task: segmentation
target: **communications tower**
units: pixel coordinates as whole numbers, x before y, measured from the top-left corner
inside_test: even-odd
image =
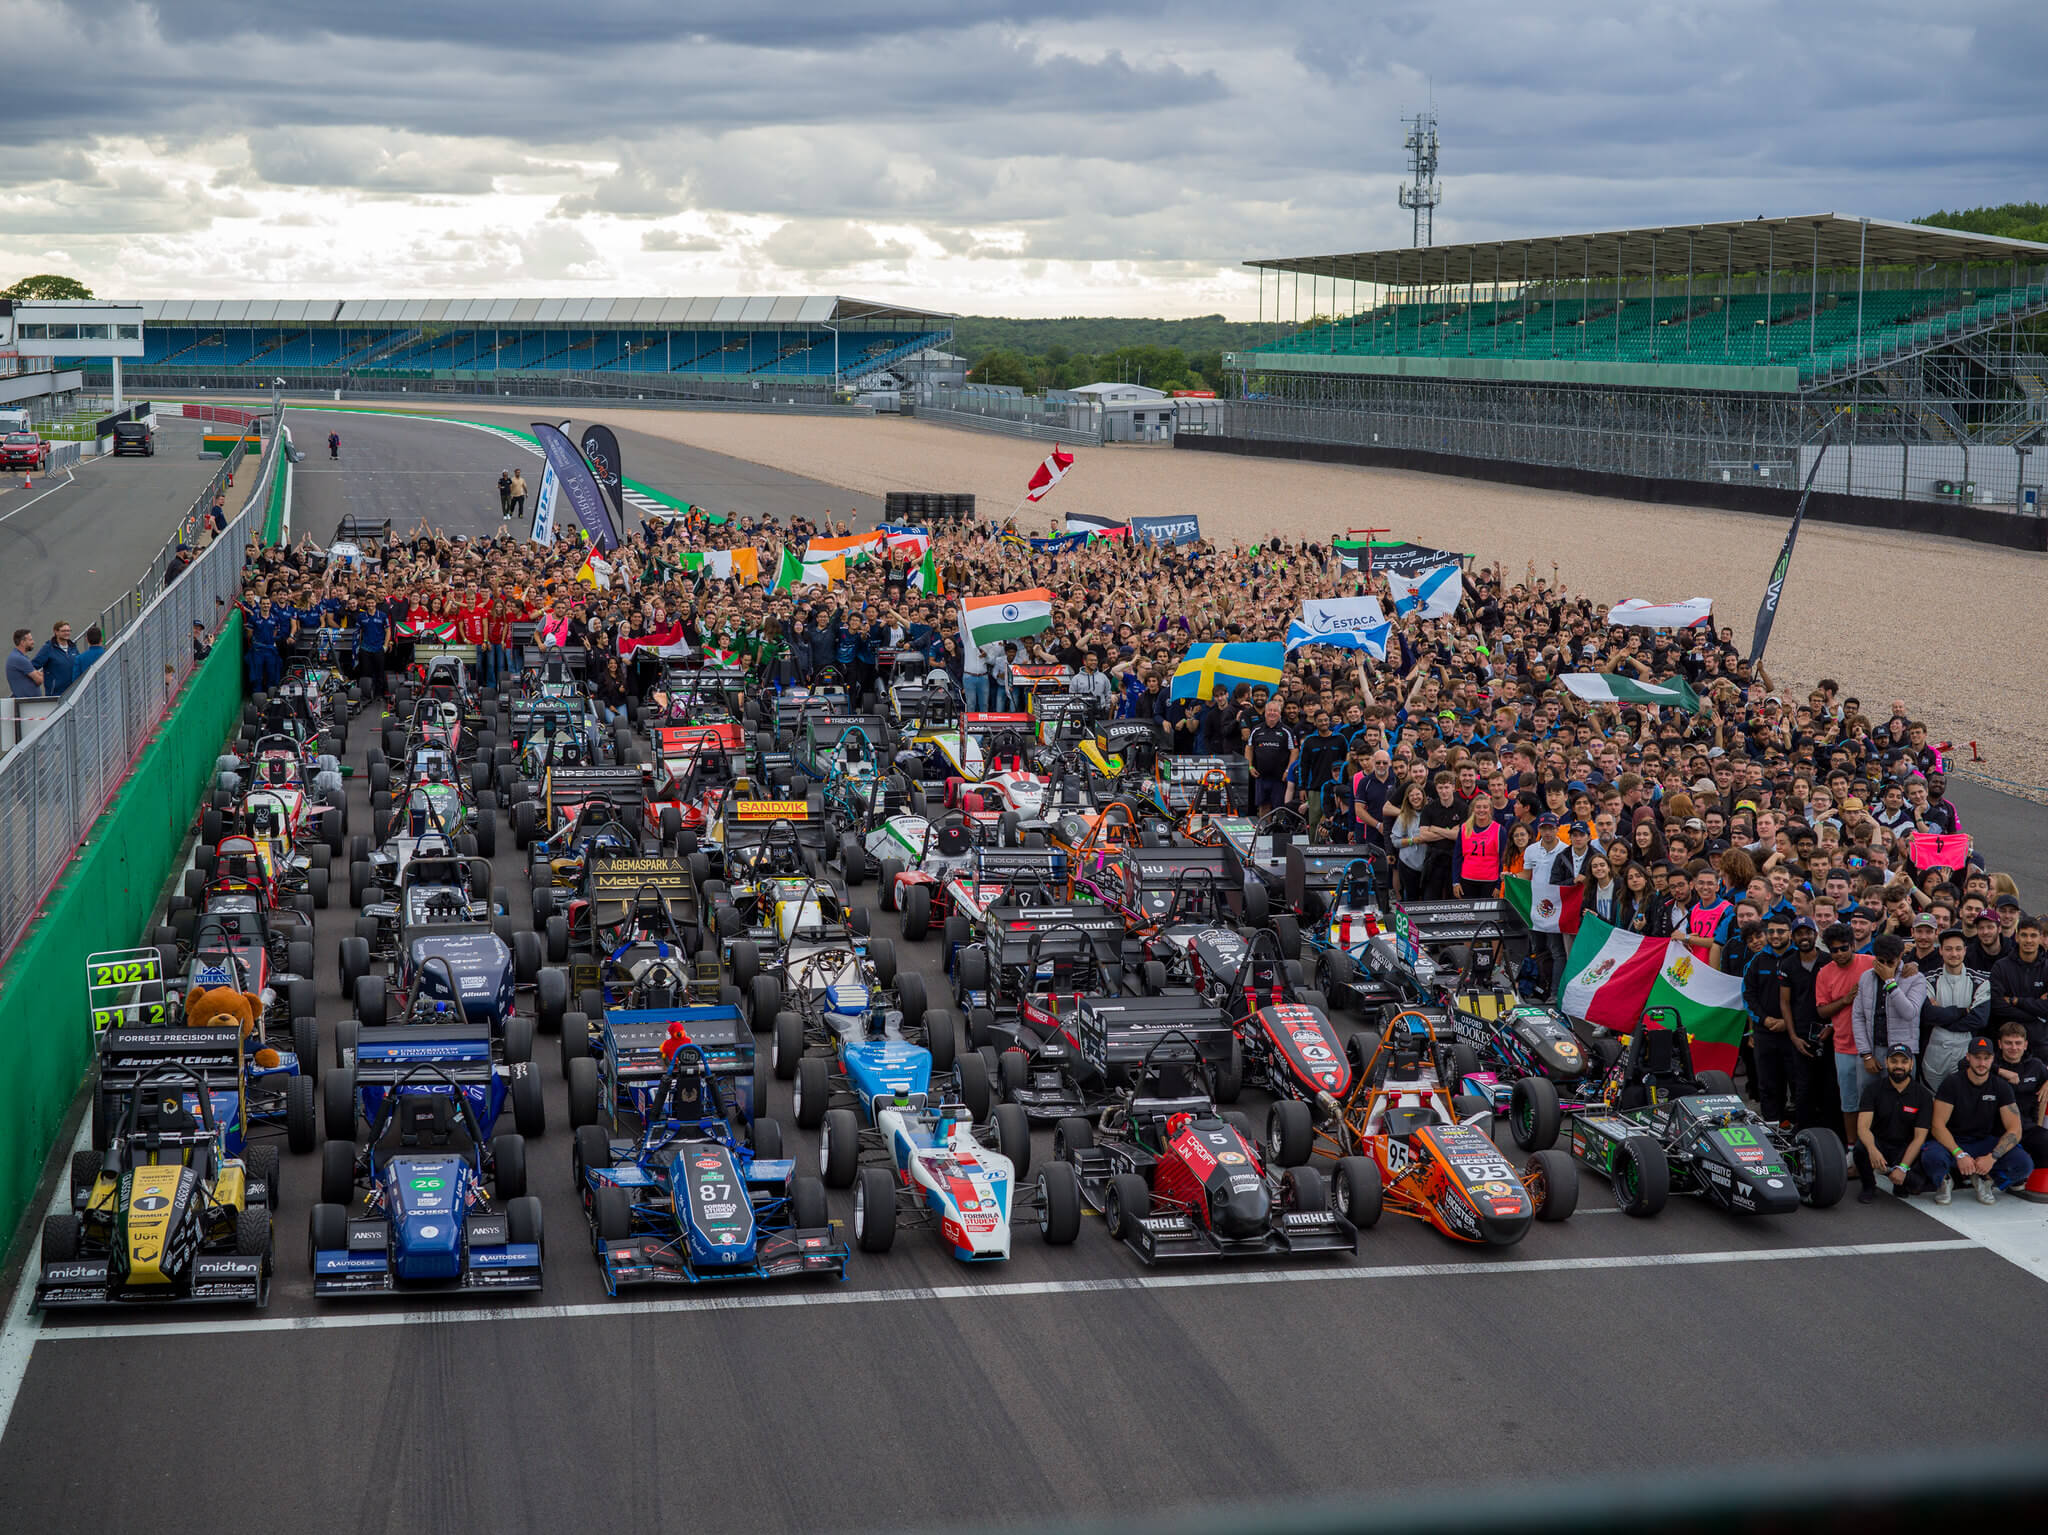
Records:
[[[1407,128],[1404,146],[1409,152],[1411,181],[1402,183],[1399,190],[1399,205],[1412,211],[1413,223],[1412,243],[1419,248],[1433,244],[1433,212],[1441,201],[1442,189],[1435,179],[1438,162],[1438,138],[1436,113],[1430,108],[1402,120]]]

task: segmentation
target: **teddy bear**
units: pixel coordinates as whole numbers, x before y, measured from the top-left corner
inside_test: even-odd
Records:
[[[211,988],[195,986],[185,1001],[185,1020],[189,1027],[237,1027],[246,1043],[255,1030],[263,1008],[260,997],[227,987]],[[265,1046],[255,1052],[252,1063],[260,1068],[269,1069],[281,1064],[278,1050]]]

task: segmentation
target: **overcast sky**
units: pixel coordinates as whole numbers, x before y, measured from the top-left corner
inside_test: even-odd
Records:
[[[2048,5],[2039,0],[1896,4],[1889,0],[1396,4],[1354,0],[1046,0],[1018,9],[983,0],[620,0],[435,2],[0,0],[0,281],[42,269],[74,273],[108,297],[254,297],[841,292],[970,313],[1252,316],[1260,300],[1243,258],[1407,244],[1400,117],[1434,97],[1443,141],[1438,241],[1827,210],[1904,219],[1939,208],[2048,198]]]

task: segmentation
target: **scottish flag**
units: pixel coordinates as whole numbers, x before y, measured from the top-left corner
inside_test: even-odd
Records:
[[[1389,589],[1395,600],[1395,612],[1402,616],[1413,614],[1429,619],[1451,616],[1455,612],[1463,594],[1461,565],[1454,563],[1418,572],[1414,576],[1389,575]]]
[[[1298,619],[1290,622],[1285,643],[1289,655],[1306,644],[1361,651],[1379,661],[1384,661],[1387,640],[1391,626],[1384,621],[1376,625],[1325,633],[1315,633]]]

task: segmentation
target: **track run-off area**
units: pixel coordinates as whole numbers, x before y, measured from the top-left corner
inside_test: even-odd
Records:
[[[603,1292],[571,1176],[566,1089],[542,1041],[548,1132],[528,1152],[548,1236],[545,1290],[498,1304],[316,1303],[304,1247],[319,1158],[284,1156],[275,1281],[266,1311],[34,1316],[18,1282],[0,1336],[0,1503],[7,1528],[326,1532],[429,1529],[552,1532],[596,1519],[618,1529],[858,1530],[1009,1523],[1305,1498],[1373,1498],[1492,1484],[1829,1459],[1869,1443],[1869,1405],[1939,1423],[1945,1406],[2003,1400],[2014,1378],[2013,1330],[2048,1304],[2048,1210],[2008,1200],[1991,1210],[1884,1200],[1743,1223],[1681,1198],[1651,1221],[1620,1215],[1601,1181],[1584,1172],[1578,1213],[1503,1251],[1464,1248],[1393,1214],[1362,1235],[1355,1259],[1147,1268],[1090,1215],[1074,1247],[1050,1248],[1021,1223],[1009,1264],[968,1268],[912,1229],[884,1256],[853,1255],[846,1281]],[[294,529],[324,541],[345,514],[478,536],[497,531],[496,475],[516,464],[537,485],[539,459],[489,431],[390,416],[295,409]],[[872,498],[621,430],[632,475],[672,494],[739,511],[876,516]],[[1960,783],[1952,794],[2022,880],[2048,865],[2036,807]],[[340,893],[316,923],[322,1055],[345,1016],[336,951],[355,916]],[[874,909],[872,927],[923,973],[937,1008],[950,993],[937,942],[903,942],[896,916]],[[352,828],[370,823],[361,749],[376,739],[374,704],[350,730]],[[527,919],[526,861],[502,824],[494,874]],[[1994,1412],[1972,1440],[2039,1438],[2035,1414]],[[799,1164],[815,1164],[817,1136],[796,1129],[785,1082],[772,1102]],[[850,1234],[852,1194],[833,1192],[832,1215]],[[1033,1160],[1051,1157],[1050,1129],[1039,1130]]]

